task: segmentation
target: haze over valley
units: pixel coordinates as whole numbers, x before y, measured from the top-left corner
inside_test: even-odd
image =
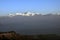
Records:
[[[7,16],[3,17],[0,17],[0,31],[4,31],[2,32],[9,31],[13,31],[11,30],[18,32],[16,33],[25,34],[60,34],[60,16],[58,15],[38,15],[40,16],[36,15],[38,16],[17,16],[11,17]]]

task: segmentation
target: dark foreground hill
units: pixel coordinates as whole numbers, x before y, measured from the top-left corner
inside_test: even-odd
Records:
[[[36,35],[38,34],[34,35],[25,35],[19,34],[13,31],[9,31],[11,32],[0,32],[0,40],[60,40],[60,36],[55,34],[44,34]]]

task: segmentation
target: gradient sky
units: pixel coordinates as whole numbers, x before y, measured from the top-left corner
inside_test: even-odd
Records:
[[[49,13],[53,12],[52,13],[56,12],[60,12],[60,0],[0,0],[0,17],[2,15],[6,15],[10,13],[23,12],[30,11],[35,12],[39,12],[43,14]]]

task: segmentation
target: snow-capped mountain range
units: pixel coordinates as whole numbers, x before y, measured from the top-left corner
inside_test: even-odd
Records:
[[[18,15],[21,16],[30,16],[41,15],[60,15],[60,14],[42,14],[34,12],[25,12],[23,13],[19,13],[11,14],[13,13],[8,14],[9,17],[18,16]]]
[[[25,16],[30,16],[41,15],[38,13],[30,12],[26,12],[24,13],[20,13],[12,14],[8,14],[8,16],[18,16],[16,15]]]

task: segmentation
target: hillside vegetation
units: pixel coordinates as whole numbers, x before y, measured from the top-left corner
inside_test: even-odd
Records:
[[[60,40],[60,36],[55,34],[46,34],[34,35],[25,35],[19,34],[13,31],[9,31],[11,32],[0,32],[0,40]]]

